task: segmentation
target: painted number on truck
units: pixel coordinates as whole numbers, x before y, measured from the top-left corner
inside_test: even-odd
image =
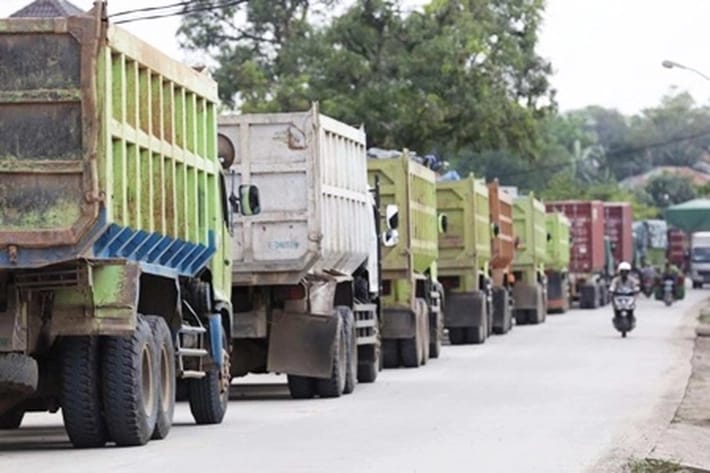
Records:
[[[269,249],[276,250],[291,250],[300,248],[299,242],[292,240],[273,240],[268,242]]]

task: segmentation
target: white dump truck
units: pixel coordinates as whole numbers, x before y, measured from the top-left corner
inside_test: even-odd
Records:
[[[248,219],[238,215],[234,226],[232,262],[233,282],[232,299],[234,306],[232,376],[266,372],[286,374],[292,398],[335,397],[352,392],[357,382],[374,382],[380,369],[379,314],[379,213],[372,190],[368,185],[365,132],[322,115],[316,106],[304,113],[235,115],[220,119],[220,154],[232,177],[230,195],[248,183],[263,186],[261,203],[250,203],[262,213]],[[389,208],[389,222],[396,224],[396,209]],[[386,241],[393,241],[393,229],[388,229]]]

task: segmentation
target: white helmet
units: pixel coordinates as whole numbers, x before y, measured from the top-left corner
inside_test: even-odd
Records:
[[[631,266],[628,262],[622,261],[618,266],[618,272],[627,271],[631,271]]]

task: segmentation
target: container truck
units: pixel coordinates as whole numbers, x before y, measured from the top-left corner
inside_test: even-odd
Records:
[[[353,392],[357,382],[375,382],[380,364],[379,324],[378,213],[368,185],[365,130],[351,127],[321,114],[315,104],[309,111],[293,113],[232,115],[220,117],[220,138],[232,177],[231,187],[255,184],[263,194],[258,217],[237,219],[234,230],[232,253],[233,301],[235,313],[231,334],[234,344],[232,355],[232,375],[236,377],[267,372],[286,374],[292,398],[335,397]],[[389,222],[397,220],[396,213],[390,213]]]
[[[491,251],[490,272],[492,284],[492,307],[493,331],[497,334],[507,333],[512,327],[512,310],[513,306],[512,287],[514,279],[511,267],[514,255],[513,196],[502,189],[497,180],[488,183],[489,197],[489,205],[491,228]]]
[[[492,330],[491,295],[491,287],[489,275],[489,265],[491,253],[491,241],[488,187],[471,175],[467,178],[455,181],[441,181],[436,183],[436,199],[439,214],[446,216],[448,224],[446,232],[439,237],[438,279],[445,291],[446,309],[444,319],[444,325],[448,331],[449,339],[452,344],[479,344],[484,342]]]
[[[631,204],[627,202],[611,202],[609,203],[604,203],[604,214],[605,236],[610,240],[612,255],[613,255],[612,266],[615,267],[623,261],[627,262],[633,265],[634,253],[634,246],[632,222],[633,218],[633,212]]]
[[[667,232],[668,247],[667,252],[667,260],[684,272],[689,272],[689,263],[688,259],[689,251],[689,241],[685,232],[677,228],[669,228]]]
[[[119,445],[142,445],[152,438],[164,438],[171,427],[177,381],[185,385],[193,417],[199,424],[220,423],[228,404],[230,345],[225,337],[232,323],[229,228],[232,218],[217,152],[217,85],[212,79],[172,60],[125,31],[107,23],[104,3],[99,1],[89,14],[64,18],[0,19],[0,294],[0,428],[18,428],[26,411],[61,411],[68,436],[75,447],[101,447],[111,440]],[[232,199],[243,213],[256,213],[246,196],[259,197],[255,187],[241,187]]]
[[[382,204],[395,205],[399,210],[399,239],[396,245],[383,250],[382,293],[381,297],[383,309],[382,328],[383,357],[384,367],[417,367],[426,363],[429,357],[438,357],[443,329],[442,299],[443,290],[437,280],[438,232],[445,219],[437,216],[435,172],[413,160],[413,156],[408,150],[385,157],[368,159],[368,173],[371,184],[380,179]]]
[[[569,220],[571,225],[572,247],[570,265],[570,277],[572,298],[579,301],[580,308],[594,308],[606,304],[608,300],[608,286],[611,277],[608,256],[609,244],[604,235],[604,204],[600,201],[571,201],[547,202],[547,212],[562,212]]]
[[[545,272],[547,280],[547,309],[548,313],[556,312],[563,313],[570,309],[569,269],[570,259],[570,222],[563,214],[556,212],[546,213],[547,249],[545,268]]]
[[[532,192],[528,195],[517,197],[514,201],[513,211],[516,251],[512,266],[515,283],[512,290],[514,303],[513,314],[518,325],[529,324],[538,324],[544,322],[546,318],[546,278],[544,272],[544,263],[546,259],[547,245],[547,233],[545,223],[545,207],[543,203],[535,198]]]

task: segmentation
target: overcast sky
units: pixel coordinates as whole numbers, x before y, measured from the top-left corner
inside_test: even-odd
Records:
[[[660,64],[664,58],[672,59],[710,74],[710,26],[710,0],[563,0],[548,0],[539,51],[542,55],[552,61],[555,71],[552,84],[558,91],[558,101],[563,111],[591,104],[617,108],[627,113],[633,113],[656,103],[673,86],[690,91],[698,101],[705,103],[710,97],[710,83],[688,71],[663,69]],[[174,36],[179,20],[172,18],[128,24],[127,28],[176,58],[185,60],[185,54],[179,51]],[[109,2],[111,12],[134,8],[175,3],[176,0],[113,0]],[[0,17],[5,16],[27,4],[30,0],[0,0]],[[88,9],[93,0],[72,0],[77,6]],[[408,0],[411,5],[422,4],[425,0]]]

